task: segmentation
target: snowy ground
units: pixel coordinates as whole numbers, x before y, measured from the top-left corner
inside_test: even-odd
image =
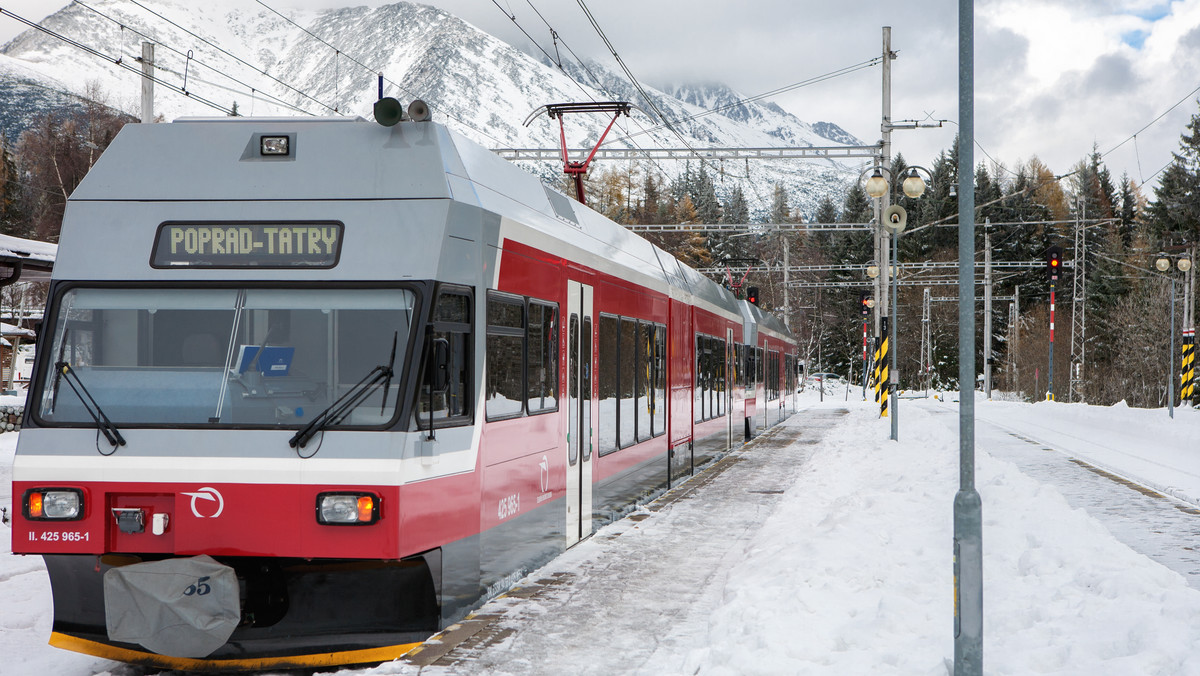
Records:
[[[958,407],[954,401],[902,400],[899,405],[900,442],[889,441],[889,425],[851,392],[850,397],[805,395],[805,411],[789,420],[781,433],[798,436],[792,445],[760,444],[703,487],[641,519],[612,525],[531,577],[561,581],[537,599],[497,599],[487,607],[512,634],[454,666],[419,667],[399,662],[338,673],[342,675],[428,674],[945,674],[953,654],[952,503],[958,480]],[[1200,674],[1200,591],[1188,585],[1200,565],[1192,548],[1200,522],[1200,412],[1179,409],[1172,421],[1164,410],[978,401],[976,411],[977,485],[983,499],[985,674]],[[48,647],[50,593],[39,558],[0,556],[0,674],[130,675],[144,672]],[[0,434],[0,505],[10,505],[10,462],[15,434]],[[1117,478],[1127,477],[1176,498],[1133,490]],[[0,552],[9,551],[9,529],[0,527]]]

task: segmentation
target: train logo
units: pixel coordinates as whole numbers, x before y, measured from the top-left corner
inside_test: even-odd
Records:
[[[181,494],[191,497],[191,512],[198,518],[216,518],[222,513],[224,505],[223,497],[216,489],[209,487],[203,487],[195,492],[185,492]],[[216,503],[216,508],[215,513],[208,515],[202,514],[198,507],[197,500],[207,501]]]
[[[549,465],[547,456],[543,455],[540,464],[539,462],[540,474],[540,484],[541,492],[544,493],[548,492],[549,488]]]

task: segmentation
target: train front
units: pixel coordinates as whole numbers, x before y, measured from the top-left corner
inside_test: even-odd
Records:
[[[14,462],[13,552],[44,555],[55,597],[52,645],[113,659],[186,670],[226,670],[376,662],[396,657],[437,630],[448,605],[473,593],[471,574],[451,580],[444,570],[449,560],[469,560],[479,517],[471,427],[437,428],[474,404],[453,375],[475,359],[454,327],[470,324],[479,272],[478,212],[453,198],[454,186],[464,187],[453,143],[439,124],[405,122],[389,129],[359,120],[194,120],[125,127],[68,203],[27,411]]]

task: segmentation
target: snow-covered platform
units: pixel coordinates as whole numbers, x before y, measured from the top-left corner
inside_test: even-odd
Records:
[[[844,399],[840,392],[818,404],[815,393],[806,410],[643,511],[599,532],[415,654],[363,674],[719,674],[948,674],[953,654],[952,504],[958,481],[958,406],[933,399],[902,402],[899,443],[888,440],[890,425],[877,417],[873,404]],[[1112,535],[1117,529],[1075,503],[1074,491],[1093,494],[1095,505],[1181,547],[1196,541],[1188,526],[1200,523],[1187,504],[1123,477],[1102,475],[1068,449],[1053,449],[987,423],[989,413],[1013,424],[1024,410],[1074,422],[1080,429],[1060,431],[1083,438],[1102,427],[1087,418],[1113,419],[1124,412],[1095,407],[1066,416],[1060,405],[977,403],[977,482],[984,508],[985,671],[990,674],[1200,674],[1200,594],[1175,572],[1134,548]],[[1157,522],[1137,505],[1140,500],[1181,518],[1177,523]],[[1136,411],[1119,426],[1158,425],[1155,412]],[[1041,475],[1018,457],[1024,452],[1055,468],[1053,476]]]
[[[803,411],[643,510],[609,526],[519,583],[514,590],[405,660],[337,672],[342,676],[493,674],[702,674],[850,674],[945,675],[953,652],[952,502],[958,485],[958,406],[951,400],[903,400],[899,406],[899,442],[889,441],[890,424],[852,391],[806,397]],[[976,407],[977,484],[984,505],[984,673],[1000,675],[1055,674],[1200,675],[1200,592],[1188,584],[1198,514],[1178,496],[1193,495],[1190,465],[1200,450],[1200,411],[1156,411],[1048,403],[1026,404],[978,401]],[[52,673],[64,676],[127,675],[131,668],[47,647],[50,622],[48,584],[39,558],[0,555],[0,652],[7,656],[0,673]],[[10,504],[12,433],[0,438],[0,504]],[[8,551],[9,529],[0,526],[0,552]]]

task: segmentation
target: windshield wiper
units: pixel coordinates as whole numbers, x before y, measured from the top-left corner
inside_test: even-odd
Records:
[[[291,448],[304,448],[314,435],[330,426],[339,424],[378,387],[386,382],[383,395],[386,404],[387,389],[394,374],[395,345],[399,333],[394,335],[391,363],[374,367],[366,376],[319,414],[288,441]]]
[[[72,389],[107,440],[114,447],[126,445],[126,441],[114,423],[109,419],[84,385],[75,371],[64,361],[58,361],[55,368]]]

